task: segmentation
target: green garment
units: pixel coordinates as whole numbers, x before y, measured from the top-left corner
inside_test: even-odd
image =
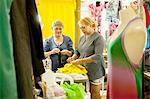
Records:
[[[147,2],[145,3],[148,9],[149,14],[150,12],[150,2]]]
[[[12,38],[10,24],[10,19],[9,14],[12,1],[13,0],[0,0],[0,99],[17,99],[17,95],[16,78],[14,62],[13,53]]]

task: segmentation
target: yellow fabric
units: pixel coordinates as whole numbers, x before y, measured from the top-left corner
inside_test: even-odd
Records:
[[[66,74],[74,73],[81,74],[87,74],[87,72],[86,68],[81,65],[75,65],[68,63],[63,66],[65,67],[60,68],[59,67],[57,72],[63,73]]]
[[[37,5],[40,16],[41,16],[41,20],[44,25],[43,30],[42,28],[43,37],[44,39],[50,36],[52,36],[52,31],[51,27],[52,23],[54,20],[58,20],[62,21],[64,25],[63,34],[68,36],[71,37],[71,38],[74,44],[75,38],[75,16],[74,14],[76,6],[75,1],[76,0],[39,0],[39,4]]]

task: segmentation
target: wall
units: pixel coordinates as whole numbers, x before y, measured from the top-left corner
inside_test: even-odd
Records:
[[[51,25],[54,20],[59,20],[63,22],[64,23],[64,27],[63,34],[68,35],[73,41],[74,43],[75,41],[75,15],[76,1],[74,0],[39,0],[38,4],[37,5],[39,13],[40,14],[41,20],[44,25],[42,30],[43,36],[44,39],[50,36],[52,36],[52,34]]]

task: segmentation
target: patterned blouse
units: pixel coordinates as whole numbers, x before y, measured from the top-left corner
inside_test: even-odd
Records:
[[[59,48],[61,52],[61,50],[66,50],[64,49],[71,51],[73,55],[74,51],[72,47],[72,43],[73,45],[71,38],[67,36],[63,35],[63,43],[59,45],[57,45],[54,41],[53,36],[45,40],[44,45],[44,51],[47,52],[53,50],[55,48]],[[60,68],[64,66],[67,62],[66,59],[67,61],[68,57],[67,55],[61,55],[61,53],[57,54],[54,54],[50,55],[50,58],[52,62],[52,71],[56,72],[58,67],[59,68]]]

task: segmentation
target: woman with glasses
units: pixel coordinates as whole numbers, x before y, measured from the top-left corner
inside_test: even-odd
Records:
[[[88,75],[90,82],[90,90],[92,98],[93,99],[100,99],[100,83],[103,78],[104,74],[105,75],[104,65],[103,54],[102,56],[104,45],[104,40],[102,36],[95,31],[96,30],[96,26],[95,22],[88,17],[85,17],[79,21],[80,28],[84,35],[80,38],[78,45],[78,47],[75,54],[67,60],[69,62],[76,65],[80,64],[86,67],[88,71]]]

